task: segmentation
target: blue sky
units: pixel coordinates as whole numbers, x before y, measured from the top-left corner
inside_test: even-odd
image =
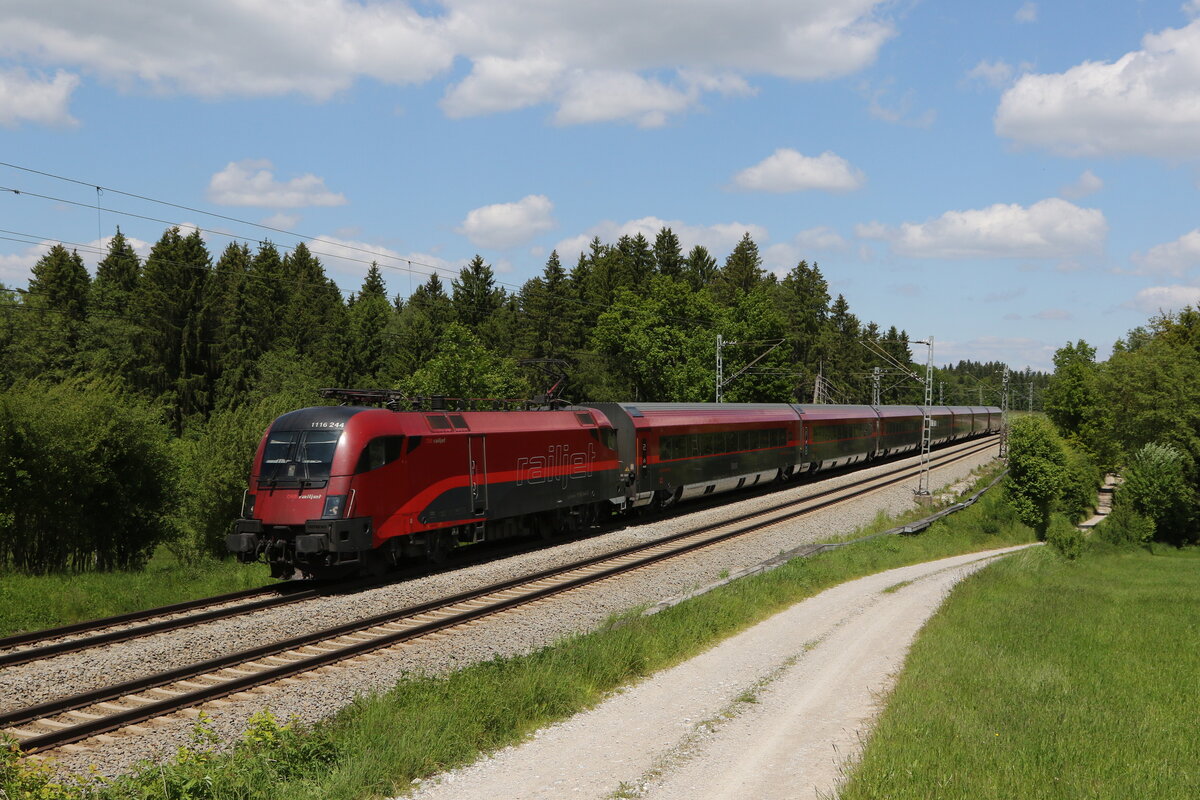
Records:
[[[0,21],[0,163],[0,206],[0,282],[21,287],[50,242],[68,242],[92,265],[117,224],[145,252],[169,223],[199,225],[215,255],[232,239],[291,246],[304,235],[346,292],[356,289],[371,259],[379,260],[391,291],[405,296],[434,267],[450,275],[479,252],[512,290],[541,271],[552,248],[571,266],[588,240],[671,226],[687,246],[703,244],[722,260],[746,230],[757,240],[768,268],[782,275],[801,258],[816,262],[859,317],[935,338],[938,364],[967,358],[1049,369],[1055,348],[1084,337],[1106,356],[1113,341],[1157,312],[1200,302],[1200,169],[1200,2],[873,2],[869,0],[694,0],[690,2],[496,0],[195,0],[180,2],[4,0]],[[188,210],[130,197],[122,192],[177,204]]]

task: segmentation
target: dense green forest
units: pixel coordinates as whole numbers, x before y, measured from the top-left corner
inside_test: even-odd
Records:
[[[31,570],[131,567],[141,563],[158,543],[170,543],[184,559],[219,553],[223,534],[237,512],[250,459],[263,428],[279,412],[320,402],[317,390],[326,386],[395,388],[409,395],[520,400],[537,397],[562,377],[561,396],[568,400],[712,401],[715,396],[717,335],[724,339],[724,401],[921,402],[924,370],[904,330],[859,320],[842,295],[832,296],[818,264],[802,261],[781,279],[763,269],[757,246],[747,233],[722,263],[701,245],[684,253],[676,234],[665,228],[653,239],[625,235],[612,245],[595,239],[570,270],[551,252],[541,274],[513,292],[497,283],[492,268],[478,255],[448,282],[432,273],[404,298],[390,293],[381,266],[372,263],[360,288],[346,298],[303,242],[290,249],[233,242],[215,259],[198,232],[170,228],[142,261],[119,230],[92,276],[78,254],[56,244],[37,262],[27,289],[0,289],[0,566]],[[999,405],[1003,364],[965,362],[936,371],[934,402]],[[1012,407],[1041,402],[1047,376],[1028,371],[1011,377]]]

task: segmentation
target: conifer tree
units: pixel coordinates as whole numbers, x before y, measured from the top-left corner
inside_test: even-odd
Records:
[[[326,276],[323,266],[302,241],[282,259],[281,272],[289,295],[286,309],[280,324],[280,345],[294,351],[302,357],[327,363],[329,354],[335,351],[334,341],[338,316],[343,304],[341,293],[336,284]]]
[[[850,312],[849,306],[843,295],[839,294],[830,307],[829,317],[822,336],[823,376],[830,380],[840,393],[839,402],[860,403],[869,400],[868,383],[865,374],[865,351],[860,342],[861,326],[857,317]]]
[[[621,286],[630,288],[645,287],[655,271],[656,265],[655,255],[652,250],[649,242],[643,234],[639,232],[632,237],[622,237],[619,247],[623,256],[625,275]]]
[[[63,379],[74,371],[83,335],[91,279],[77,252],[68,250],[60,244],[55,244],[34,266],[23,304],[26,320],[19,350],[20,372],[31,378],[47,373]]]
[[[213,373],[215,377],[214,408],[232,408],[240,405],[257,380],[256,363],[263,350],[256,310],[257,297],[251,282],[252,255],[246,243],[230,242],[218,261],[205,287],[205,307],[213,337],[211,352]]]
[[[363,385],[374,384],[382,380],[389,360],[390,352],[387,333],[390,320],[393,314],[379,266],[372,262],[362,286],[349,311],[350,341],[350,353],[353,365],[353,379]]]
[[[774,292],[783,318],[792,356],[792,362],[798,372],[796,398],[800,400],[810,399],[812,382],[816,375],[822,359],[820,350],[823,331],[827,323],[830,300],[827,283],[815,261],[811,266],[802,259],[784,278]]]
[[[674,278],[681,278],[684,273],[684,260],[679,239],[670,227],[662,227],[656,237],[653,248],[654,262],[658,273]]]
[[[523,350],[533,357],[540,358],[562,355],[572,350],[568,342],[571,310],[567,275],[561,264],[557,251],[552,251],[541,277],[528,281],[521,291],[521,308],[525,337]]]
[[[127,239],[118,227],[115,234],[110,240],[107,255],[98,263],[90,297],[91,309],[108,314],[123,314],[127,309],[130,296],[135,288],[141,272],[141,261]]]
[[[757,245],[747,231],[731,253],[719,273],[715,288],[718,299],[727,304],[731,304],[738,295],[748,293],[765,280],[766,275],[761,266],[762,262]]]
[[[684,265],[684,275],[694,290],[699,290],[710,286],[716,278],[718,271],[717,262],[703,245],[695,245],[689,253]]]
[[[415,289],[409,298],[408,305],[411,309],[423,312],[429,317],[431,323],[439,330],[448,325],[454,318],[454,310],[452,302],[446,292],[440,277],[435,273],[431,273],[427,281]],[[364,283],[364,293],[367,287]]]
[[[477,254],[460,272],[459,276],[452,283],[452,305],[458,321],[477,333],[485,320],[489,319],[504,302],[504,290],[496,287],[492,268]]]
[[[260,350],[266,352],[273,348],[284,336],[284,329],[288,311],[291,306],[293,292],[284,271],[283,260],[274,244],[268,240],[260,243],[250,265],[248,276],[248,288],[251,307],[257,322],[257,333]]]
[[[81,363],[93,373],[131,384],[137,361],[137,345],[140,327],[130,314],[130,303],[141,274],[141,261],[119,228],[110,240],[107,255],[98,263],[89,298],[89,312],[81,353]]]
[[[195,414],[208,411],[208,336],[203,302],[205,283],[211,268],[210,257],[197,229],[184,238],[177,226],[168,230],[153,247],[131,300],[131,308],[143,331],[139,341],[140,359],[135,378],[140,387],[165,403],[169,410],[170,421],[176,432],[181,431],[185,420]]]

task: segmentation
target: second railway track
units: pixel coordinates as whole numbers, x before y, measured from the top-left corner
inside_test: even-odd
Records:
[[[416,606],[405,608],[290,639],[230,654],[196,664],[18,710],[0,714],[0,728],[17,738],[26,753],[39,753],[245,691],[409,641],[678,556],[891,486],[916,476],[921,467],[909,465],[774,506],[613,552]],[[940,467],[994,446],[991,440],[936,455],[930,464]]]

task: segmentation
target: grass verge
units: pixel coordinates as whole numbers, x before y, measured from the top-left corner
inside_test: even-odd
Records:
[[[1194,798],[1200,796],[1200,741],[1195,730],[1200,708],[1195,678],[1200,674],[1200,552],[1163,549],[1121,551],[1093,542],[1080,560],[1067,562],[1046,547],[1008,557],[961,583],[921,634],[859,766],[852,773],[840,799],[883,798]]]
[[[0,636],[46,628],[265,585],[271,582],[266,565],[245,565],[230,561],[206,561],[193,566],[180,563],[166,548],[159,548],[144,570],[127,572],[60,574],[33,576],[9,573],[0,575]]]
[[[917,537],[885,537],[787,564],[771,572],[738,581],[649,617],[627,616],[599,631],[574,637],[528,655],[480,663],[443,677],[412,677],[384,694],[360,699],[334,719],[310,730],[261,719],[231,753],[215,754],[200,727],[196,746],[181,753],[172,764],[150,767],[92,791],[97,798],[278,798],[356,798],[392,795],[406,791],[414,780],[472,761],[482,753],[518,742],[540,727],[597,704],[612,690],[700,653],[717,642],[805,598],[847,580],[898,566],[1029,541],[1033,534],[1012,517],[999,490],[993,490],[976,505],[937,524]],[[81,790],[64,786],[65,798]]]

